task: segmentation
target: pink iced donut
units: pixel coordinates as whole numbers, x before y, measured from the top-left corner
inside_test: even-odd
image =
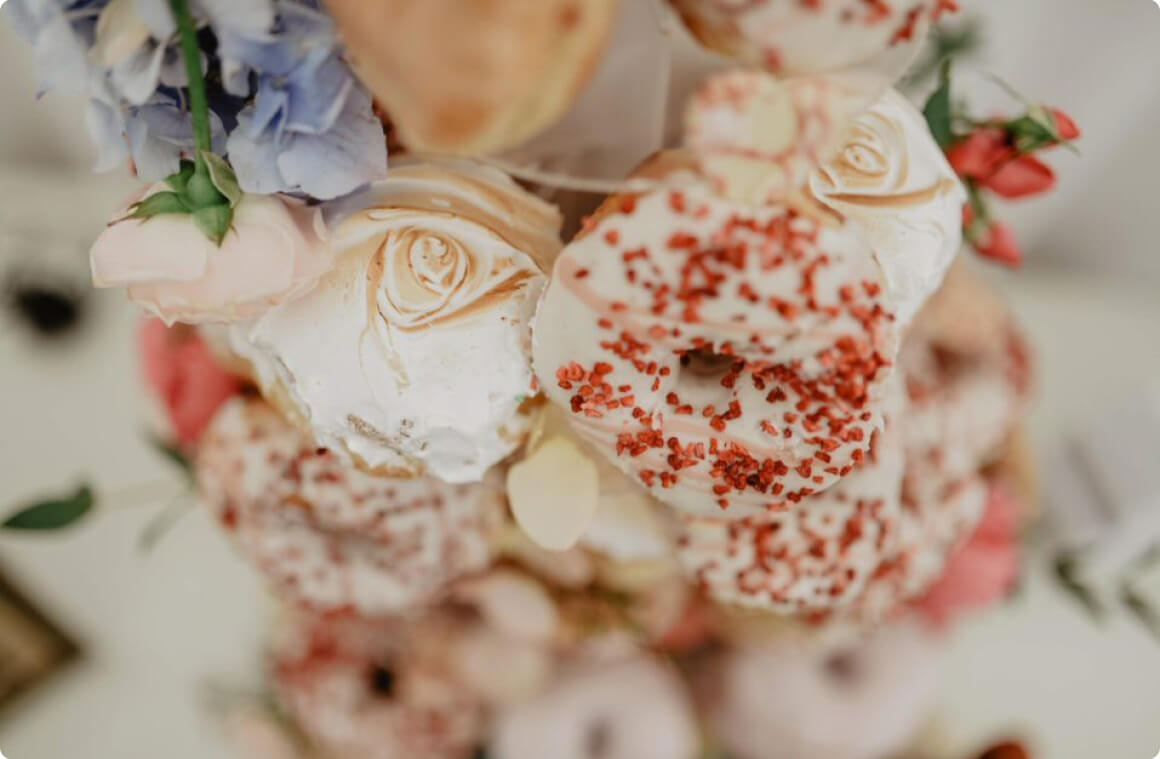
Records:
[[[876,435],[870,455],[853,473],[829,489],[809,497],[789,512],[772,513],[735,521],[683,516],[677,555],[686,570],[713,600],[784,614],[807,615],[838,609],[859,595],[883,559],[896,551],[900,532],[901,500],[904,460],[896,415],[892,413],[883,432]]]
[[[277,632],[269,653],[270,675],[275,697],[307,739],[327,756],[367,759],[467,759],[484,734],[483,704],[461,686],[430,649],[430,630],[405,623],[375,624],[352,620],[337,621],[310,617],[292,619]]]
[[[197,461],[198,480],[204,500],[277,592],[319,611],[351,611],[365,615],[389,614],[434,599],[454,578],[485,567],[492,557],[488,539],[499,518],[499,502],[489,485],[451,485],[431,478],[399,479],[369,475],[329,451],[316,448],[267,404],[255,399],[237,399],[224,406],[205,433]]]
[[[737,518],[785,508],[834,484],[867,455],[873,433],[882,426],[879,398],[891,370],[897,335],[878,264],[856,230],[807,200],[794,199],[784,204],[753,207],[725,201],[690,171],[685,156],[664,153],[643,171],[683,180],[680,187],[609,198],[586,231],[564,249],[544,294],[533,327],[533,365],[546,396],[567,409],[577,432],[668,504],[695,515]]]
[[[734,759],[878,759],[901,750],[929,713],[936,695],[938,654],[937,641],[915,624],[885,627],[864,638],[849,639],[781,633],[729,650],[706,666],[695,679],[698,698],[717,744]]]

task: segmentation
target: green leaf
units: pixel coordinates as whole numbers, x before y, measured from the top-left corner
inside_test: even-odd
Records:
[[[149,442],[155,451],[175,465],[181,470],[187,481],[192,482],[194,475],[193,465],[189,457],[177,446],[155,435],[149,435]]]
[[[187,214],[191,211],[190,207],[183,197],[176,192],[161,192],[152,195],[135,204],[128,218],[141,219],[146,219],[165,214]]]
[[[1062,589],[1072,596],[1093,618],[1098,619],[1103,617],[1105,613],[1104,605],[1099,601],[1094,593],[1079,579],[1078,558],[1074,553],[1061,553],[1054,558],[1053,565],[1053,572]]]
[[[166,178],[166,182],[176,193],[183,194],[186,192],[189,179],[194,174],[194,164],[189,161],[181,161],[179,171]]]
[[[234,172],[226,160],[210,152],[203,152],[202,156],[209,173],[210,178],[214,186],[226,199],[231,208],[235,208],[241,200],[243,194]]]
[[[233,210],[229,205],[217,205],[200,208],[193,212],[194,221],[200,230],[216,245],[220,246],[226,235],[229,231],[232,220]]]
[[[53,530],[69,526],[83,517],[92,509],[95,503],[94,494],[88,486],[84,485],[71,495],[60,498],[45,500],[28,505],[5,520],[0,527],[17,530]]]
[[[1021,117],[1005,123],[1006,128],[1013,136],[1016,149],[1022,153],[1030,153],[1049,146],[1059,144],[1063,141],[1055,127],[1054,120],[1048,115],[1045,119],[1033,111]]]
[[[926,102],[923,112],[932,135],[941,148],[945,150],[951,146],[955,140],[952,124],[953,119],[950,80],[951,62],[948,58],[942,65],[939,74],[939,86]]]

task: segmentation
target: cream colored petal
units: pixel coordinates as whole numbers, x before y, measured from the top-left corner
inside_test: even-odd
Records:
[[[565,550],[575,545],[589,525],[598,505],[599,480],[596,465],[570,440],[560,437],[547,439],[531,456],[512,466],[507,475],[508,496],[512,511],[518,523],[538,545],[553,550]]]

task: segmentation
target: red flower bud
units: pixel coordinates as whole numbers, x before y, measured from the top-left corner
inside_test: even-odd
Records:
[[[1052,115],[1057,133],[1063,140],[1067,141],[1077,139],[1083,134],[1072,118],[1067,114],[1061,110],[1054,108],[1048,108],[1049,113]]]
[[[951,147],[947,152],[947,157],[952,167],[959,176],[979,180],[986,180],[1005,163],[1014,158],[1016,154],[1013,146],[1009,144],[1006,132],[1002,129],[994,127],[985,127],[974,132]]]
[[[1021,155],[1002,164],[990,176],[978,178],[980,185],[1005,198],[1013,199],[1036,195],[1051,190],[1056,185],[1056,178],[1052,169],[1031,155]]]
[[[1019,267],[1022,262],[1022,254],[1013,231],[1008,225],[996,222],[991,225],[985,240],[980,241],[975,244],[976,250],[981,256],[1012,267]]]

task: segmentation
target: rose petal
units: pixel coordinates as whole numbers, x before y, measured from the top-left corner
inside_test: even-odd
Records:
[[[988,177],[980,181],[981,185],[1001,196],[1010,199],[1015,199],[1040,194],[1050,190],[1056,185],[1056,178],[1052,169],[1031,155],[1023,155],[1005,163]]]
[[[537,544],[552,550],[565,550],[575,545],[589,525],[598,506],[599,480],[596,466],[574,443],[562,436],[546,440],[532,455],[511,467],[507,477],[508,498],[516,521]]]
[[[1079,138],[1082,132],[1071,117],[1061,110],[1054,108],[1050,108],[1049,111],[1053,118],[1056,130],[1060,137],[1064,140],[1073,140]]]
[[[977,130],[951,147],[947,152],[947,159],[958,176],[983,180],[989,177],[1004,163],[1014,157],[1014,148],[1007,143],[1006,133],[1001,129],[990,127]]]

